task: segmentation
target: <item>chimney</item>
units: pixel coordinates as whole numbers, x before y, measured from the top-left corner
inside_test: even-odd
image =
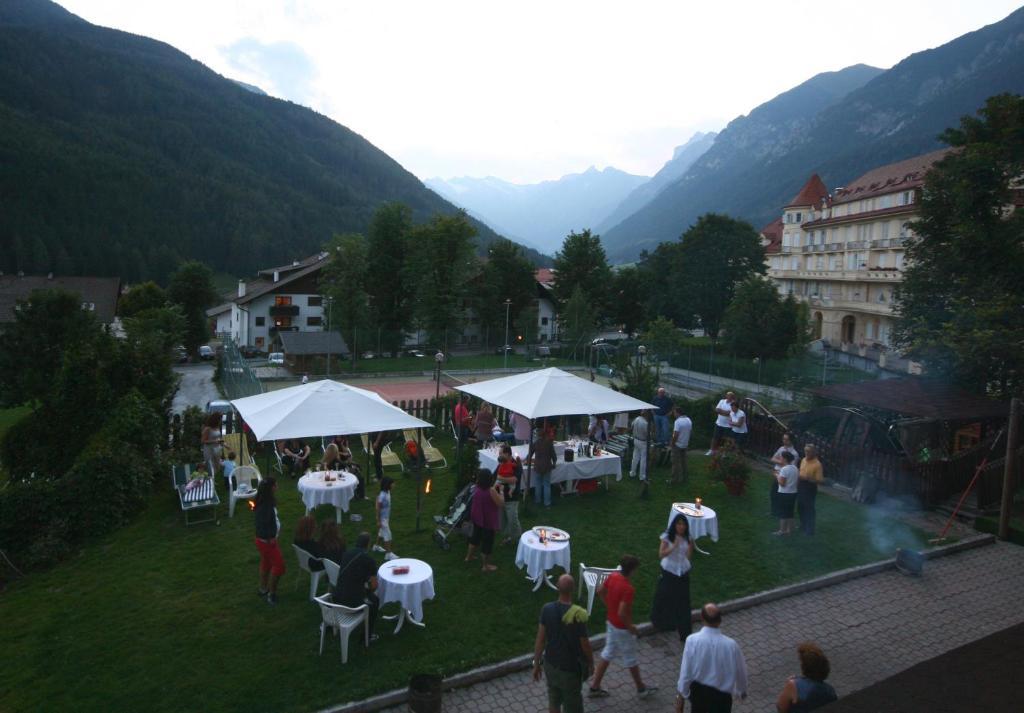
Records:
[[[238,282],[237,294],[238,298],[244,297],[246,293],[246,283],[241,278]]]
[[[297,260],[293,260],[292,266],[297,266],[299,265],[299,261]]]
[[[273,282],[276,282],[275,283],[279,281],[280,275],[278,270],[273,271]]]

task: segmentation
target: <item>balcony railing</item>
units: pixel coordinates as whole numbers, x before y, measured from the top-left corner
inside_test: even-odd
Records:
[[[903,247],[905,243],[905,238],[899,237],[894,238],[878,239],[871,241],[871,248],[877,249],[894,248]]]
[[[269,315],[272,317],[294,317],[299,315],[299,305],[275,305],[277,304],[269,306]]]

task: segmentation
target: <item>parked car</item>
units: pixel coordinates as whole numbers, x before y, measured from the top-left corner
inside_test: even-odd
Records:
[[[233,408],[230,402],[225,400],[213,400],[206,403],[206,415],[213,413],[227,414],[231,413]]]
[[[211,346],[207,345],[203,345],[199,347],[198,351],[200,359],[207,361],[213,360],[215,357],[215,351]]]
[[[506,354],[504,353],[511,354],[515,354],[514,348],[509,345],[505,345],[503,346],[498,346],[495,351],[496,354],[501,355]]]
[[[364,359],[373,359],[377,357],[376,353],[372,351],[366,351],[361,354],[361,358]]]
[[[239,350],[242,356],[247,359],[258,358],[266,354],[256,346],[244,345]]]
[[[284,353],[279,352],[269,353],[268,360],[268,364],[276,366],[283,366],[285,362]]]
[[[551,357],[551,350],[549,346],[542,346],[536,346],[536,355],[539,357]]]
[[[406,356],[419,358],[423,358],[427,355],[424,352],[418,349],[410,349],[405,352]]]
[[[175,348],[173,355],[174,360],[178,363],[187,363],[189,359],[188,353],[184,346],[179,346]]]

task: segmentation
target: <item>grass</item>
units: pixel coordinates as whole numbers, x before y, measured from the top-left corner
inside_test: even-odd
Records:
[[[30,406],[22,406],[12,408],[0,409],[0,437],[2,437],[6,430],[26,416],[30,411]]]
[[[465,542],[456,538],[450,552],[441,551],[431,540],[431,516],[442,511],[452,490],[451,474],[435,471],[433,492],[424,498],[421,532],[415,533],[415,480],[399,476],[394,492],[392,525],[397,553],[426,560],[434,569],[437,599],[424,605],[426,628],[406,627],[395,637],[386,621],[377,626],[382,638],[366,651],[354,640],[347,666],[340,665],[337,639],[329,639],[323,657],[317,655],[319,610],[305,599],[309,578],[296,567],[290,544],[292,527],[303,510],[293,480],[281,481],[278,492],[284,552],[289,569],[281,583],[281,603],[274,609],[255,597],[257,561],[251,513],[243,506],[231,520],[185,528],[173,492],[163,483],[134,524],[89,545],[77,556],[51,571],[34,574],[12,585],[3,596],[4,644],[0,667],[0,711],[98,710],[311,711],[406,685],[410,675],[421,671],[448,674],[530,652],[540,607],[554,595],[547,587],[534,594],[513,562],[516,548],[496,546],[497,573],[483,576],[477,564],[464,564]],[[524,526],[545,524],[562,527],[572,533],[572,562],[611,566],[624,551],[638,554],[643,563],[635,578],[637,619],[646,622],[658,571],[657,544],[672,502],[700,494],[719,513],[721,540],[700,542],[713,556],[696,555],[692,577],[693,603],[728,599],[890,556],[894,546],[923,546],[923,535],[895,522],[871,521],[868,509],[824,496],[818,499],[818,535],[814,538],[772,538],[775,522],[766,516],[768,476],[756,473],[745,496],[729,497],[721,484],[708,483],[704,457],[691,453],[691,485],[667,486],[665,468],[654,471],[651,499],[639,500],[637,483],[626,478],[606,492],[557,500],[549,511],[532,506],[522,517]],[[372,529],[372,501],[353,504],[363,523],[344,522],[343,532],[350,543],[360,529]],[[592,631],[603,630],[604,610],[596,603]],[[889,536],[883,540],[872,536],[882,530]]]

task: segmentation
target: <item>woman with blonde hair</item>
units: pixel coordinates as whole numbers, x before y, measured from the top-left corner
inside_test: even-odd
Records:
[[[475,427],[474,434],[476,439],[482,443],[493,440],[493,430],[495,423],[495,418],[489,403],[484,402],[481,405],[475,421]]]
[[[324,470],[341,470],[344,464],[341,459],[338,446],[333,442],[328,444],[321,461],[321,465]]]

